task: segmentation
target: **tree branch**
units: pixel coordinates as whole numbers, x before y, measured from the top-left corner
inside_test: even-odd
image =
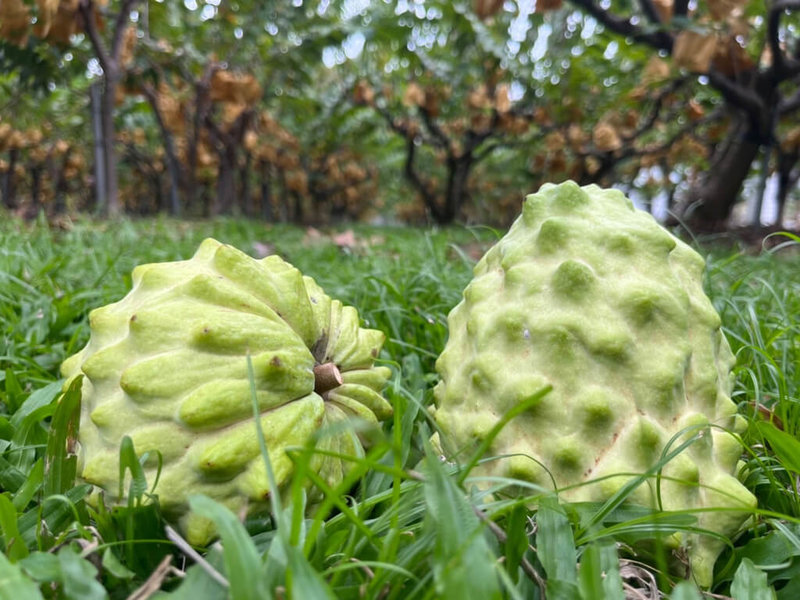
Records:
[[[657,49],[661,49],[671,52],[673,47],[674,39],[670,33],[661,29],[654,30],[642,28],[634,24],[630,18],[624,18],[613,14],[608,10],[602,8],[596,4],[594,0],[570,0],[571,3],[586,11],[605,27],[615,33],[629,37],[638,42],[643,42]]]
[[[759,113],[764,109],[761,97],[751,89],[737,84],[712,67],[707,74],[709,81],[722,95],[725,99],[733,105],[746,111],[751,115]]]
[[[436,218],[439,212],[440,212],[436,203],[435,195],[430,193],[428,187],[414,168],[414,159],[416,151],[415,143],[412,136],[407,141],[407,150],[405,166],[405,175],[421,195],[426,206],[429,208]]]
[[[109,53],[104,42],[101,37],[98,29],[95,14],[95,5],[93,0],[80,0],[78,9],[84,22],[84,27],[97,56],[103,71],[107,72],[113,68],[112,65],[113,58]]]
[[[116,74],[119,68],[119,61],[125,32],[129,24],[130,14],[134,6],[139,0],[123,0],[116,18],[112,38],[111,48],[107,47],[103,40],[97,27],[96,8],[94,0],[80,0],[78,7],[79,12],[84,22],[84,27],[103,70],[106,74],[110,72]]]
[[[659,92],[658,96],[655,98],[653,106],[648,117],[635,131],[631,136],[628,136],[628,140],[636,139],[640,137],[654,126],[664,106],[664,102],[668,98],[670,94],[675,93],[688,81],[684,76],[673,81]]]
[[[778,105],[778,109],[780,116],[785,116],[799,109],[800,109],[800,90],[799,90],[789,98],[782,100]]]
[[[653,3],[652,0],[639,0],[641,7],[642,11],[645,15],[649,21],[655,24],[663,24],[662,20]]]
[[[781,0],[770,7],[767,17],[767,41],[772,54],[772,69],[779,82],[800,73],[800,61],[786,55],[780,47],[779,30],[780,32],[780,20],[785,11],[800,10],[800,0]]]
[[[425,126],[431,134],[435,145],[445,150],[449,156],[452,152],[452,142],[436,122],[430,112],[424,107],[420,106],[418,108]]]
[[[685,18],[688,13],[689,0],[675,0],[673,6],[673,18]]]
[[[129,25],[130,15],[135,5],[139,0],[123,0],[116,18],[114,28],[112,35],[112,40],[110,52],[115,62],[119,62],[121,52],[124,39],[124,34]]]

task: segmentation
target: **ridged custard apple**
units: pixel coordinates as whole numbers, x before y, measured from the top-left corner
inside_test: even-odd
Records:
[[[138,454],[151,453],[145,468],[150,482],[155,479],[158,450],[164,462],[156,489],[164,514],[178,521],[191,543],[206,543],[213,533],[208,522],[188,512],[187,497],[195,493],[204,493],[234,509],[263,506],[270,493],[265,464],[259,452],[246,355],[251,354],[263,430],[278,486],[287,482],[293,466],[284,448],[304,444],[317,432],[323,431],[316,448],[356,456],[365,451],[353,427],[341,426],[353,416],[374,423],[391,416],[392,408],[380,393],[391,371],[374,363],[385,338],[381,331],[361,328],[356,310],[328,297],[314,281],[275,255],[257,261],[236,249],[207,238],[191,260],[140,265],[133,270],[133,289],[120,301],[90,312],[91,338],[85,347],[62,364],[62,373],[69,379],[83,373],[79,461],[81,478],[106,490],[107,498],[118,502],[119,446],[124,435],[130,436]],[[316,454],[311,466],[331,484],[337,484],[348,469],[349,461]],[[334,433],[323,435],[329,425]]]
[[[442,378],[435,390],[434,418],[440,429],[440,443],[447,454],[464,456],[484,439],[503,414],[549,384],[553,388],[535,407],[511,420],[492,443],[489,454],[501,458],[481,463],[475,474],[513,477],[552,489],[552,476],[563,500],[604,502],[632,478],[657,463],[672,437],[686,430],[669,448],[675,448],[700,430],[702,437],[662,468],[659,499],[664,510],[697,510],[698,527],[729,536],[742,526],[756,500],[734,475],[742,451],[734,433],[745,425],[731,399],[733,355],[720,328],[720,319],[702,288],[703,258],[660,226],[649,214],[634,208],[621,192],[567,182],[560,185],[546,185],[525,200],[522,213],[505,236],[481,258],[460,303],[449,313],[449,339],[436,367]],[[692,535],[686,541],[695,577],[702,584],[710,584],[713,565],[724,544],[713,537]],[[657,482],[652,478],[629,497],[629,502],[657,507]],[[714,506],[726,511],[701,512]]]

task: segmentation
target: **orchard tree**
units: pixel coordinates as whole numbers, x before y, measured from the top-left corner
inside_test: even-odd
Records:
[[[297,184],[294,137],[279,125],[273,127],[274,117],[264,111],[271,106],[278,109],[286,97],[313,95],[322,47],[341,40],[337,17],[308,7],[297,7],[287,4],[268,5],[257,2],[239,2],[190,8],[184,3],[161,3],[150,6],[147,21],[141,24],[143,36],[131,79],[130,94],[144,94],[151,107],[163,141],[168,167],[172,183],[171,190],[183,189],[186,205],[198,205],[209,170],[213,170],[217,191],[207,205],[207,214],[238,212],[255,213],[250,201],[251,181],[276,169],[282,178]],[[271,152],[280,138],[289,145]],[[282,165],[268,165],[270,157],[275,157]],[[275,132],[277,139],[260,138]],[[262,207],[262,214],[270,213],[271,207]],[[259,166],[259,176],[251,171]],[[262,191],[271,185],[262,183]]]
[[[670,61],[672,69],[694,76],[704,85],[715,91],[726,112],[727,130],[723,138],[712,145],[709,167],[690,189],[684,207],[685,214],[696,228],[717,229],[725,225],[744,183],[761,150],[763,154],[762,178],[766,174],[769,156],[779,145],[780,124],[795,115],[800,107],[800,59],[797,53],[797,29],[794,14],[800,7],[796,0],[773,0],[750,2],[743,0],[713,0],[695,5],[685,0],[646,0],[635,5],[625,2],[599,2],[595,0],[569,0],[570,4],[583,10],[609,31],[621,36],[621,43],[640,45]]]
[[[659,193],[655,181],[669,173],[689,178],[705,165],[712,125],[720,122],[720,111],[713,106],[713,96],[690,77],[671,68],[668,62],[636,44],[622,44],[592,17],[575,10],[565,9],[548,15],[531,24],[539,29],[538,40],[547,39],[529,51],[529,58],[534,61],[535,93],[537,99],[534,118],[539,134],[525,148],[529,161],[527,166],[534,189],[545,182],[572,179],[582,184],[594,183],[638,191],[645,197]],[[672,182],[662,181],[662,187],[676,188]]]
[[[114,118],[119,86],[123,77],[126,64],[130,59],[137,32],[132,28],[131,13],[140,0],[119,0],[114,7],[104,6],[97,0],[78,0],[77,7],[87,37],[91,45],[93,53],[102,71],[102,84],[99,95],[99,101],[92,109],[98,111],[100,127],[96,132],[101,134],[100,145],[102,156],[102,165],[95,165],[99,180],[105,186],[97,185],[98,202],[103,213],[112,218],[119,216],[123,210],[119,197],[119,174],[117,156],[115,148],[116,132]],[[100,23],[106,21],[107,27],[101,29]],[[101,17],[101,8],[106,18]]]
[[[476,166],[500,148],[511,145],[521,147],[536,130],[532,128],[535,102],[531,67],[516,60],[515,47],[509,44],[510,37],[517,37],[516,46],[529,41],[525,33],[535,33],[535,29],[511,34],[513,14],[502,12],[484,22],[487,15],[481,6],[470,7],[448,2],[407,3],[404,10],[379,6],[369,14],[368,26],[364,27],[366,43],[360,60],[363,75],[353,89],[354,102],[371,108],[404,143],[403,173],[434,222],[446,224],[464,216],[464,209],[471,201],[471,176]]]
[[[21,77],[30,77],[32,73],[39,73],[38,79],[42,80],[41,72],[48,62],[72,62],[76,54],[81,57],[74,62],[82,62],[86,67],[93,58],[98,63],[101,77],[99,100],[92,108],[97,111],[100,150],[95,171],[97,184],[97,201],[100,211],[112,217],[122,212],[118,197],[118,176],[114,143],[114,107],[117,89],[123,73],[125,60],[135,38],[131,30],[131,13],[139,0],[121,0],[110,4],[105,0],[38,0],[34,2],[19,0],[4,0],[0,5],[0,35],[3,41],[0,64],[12,63],[19,71]],[[51,73],[44,85],[52,85],[55,78]],[[43,58],[54,53],[61,55],[56,60]]]

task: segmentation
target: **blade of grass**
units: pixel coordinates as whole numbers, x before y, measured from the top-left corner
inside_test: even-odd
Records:
[[[18,519],[17,510],[7,492],[0,495],[0,530],[2,530],[4,546],[4,550],[10,561],[15,562],[28,556],[29,552],[26,544],[25,544],[18,527]]]
[[[767,421],[756,421],[752,425],[757,432],[769,445],[786,468],[796,473],[800,473],[800,441],[793,436],[776,428],[773,424]]]
[[[463,485],[464,481],[468,476],[471,471],[483,457],[489,449],[494,440],[507,423],[517,416],[529,410],[540,403],[541,399],[552,390],[552,386],[548,385],[521,402],[505,413],[491,429],[475,451],[470,459],[461,471],[457,480],[458,485]]]
[[[243,525],[230,510],[206,496],[193,494],[189,499],[190,508],[197,514],[214,522],[222,542],[224,562],[232,600],[261,600],[274,598],[266,584],[261,561],[255,545]]]
[[[578,582],[581,599],[586,600],[625,600],[625,595],[619,569],[619,556],[613,543],[593,543],[585,547],[581,556],[578,574]]]
[[[423,485],[425,501],[428,511],[426,516],[435,534],[434,559],[433,567],[437,593],[442,597],[483,600],[502,597],[498,579],[494,566],[494,558],[483,533],[484,527],[475,514],[473,508],[457,484],[455,477],[447,474],[433,452],[429,451],[425,460],[427,476]]]
[[[35,495],[43,485],[44,475],[44,463],[43,459],[39,459],[35,463],[23,485],[14,493],[12,501],[18,512],[23,512],[28,505],[33,499]]]
[[[261,457],[265,464],[270,492],[270,500],[273,517],[275,518],[279,528],[284,526],[284,513],[275,475],[269,455],[263,430],[261,423],[261,417],[259,408],[254,369],[249,351],[246,358],[247,364],[247,370],[249,382],[253,415]],[[285,526],[289,527],[286,533],[289,533],[291,526],[291,522],[286,522]]]
[[[77,455],[69,450],[76,444],[80,417],[82,376],[78,376],[61,396],[56,407],[50,426],[50,432],[47,444],[45,463],[44,495],[63,494],[74,485],[77,469]]]
[[[564,510],[555,497],[549,496],[541,499],[536,516],[536,520],[538,527],[536,538],[537,555],[547,575],[546,585],[547,589],[547,597],[553,600],[563,599],[567,600],[579,597],[576,563],[577,556],[572,528]]]

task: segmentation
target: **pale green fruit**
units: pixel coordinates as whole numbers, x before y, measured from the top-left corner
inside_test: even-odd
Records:
[[[158,451],[163,461],[156,491],[165,514],[177,520],[192,543],[205,543],[212,533],[207,522],[188,513],[188,495],[202,492],[235,510],[261,508],[271,493],[257,438],[247,360],[251,355],[261,422],[278,486],[287,483],[294,468],[285,448],[305,445],[313,435],[321,435],[318,447],[352,456],[363,455],[363,446],[353,425],[357,419],[373,424],[390,416],[393,410],[381,393],[391,370],[373,365],[385,338],[380,331],[361,328],[356,310],[328,297],[315,282],[275,255],[258,261],[232,247],[207,238],[191,260],[141,265],[133,271],[133,289],[122,300],[90,312],[91,339],[85,348],[65,361],[61,372],[70,379],[83,374],[79,461],[81,478],[104,489],[107,500],[118,503],[120,442],[125,435],[132,438],[137,454],[151,453],[145,469],[150,483],[156,480]],[[339,484],[351,464],[348,460],[316,455],[311,465],[331,485]]]
[[[480,261],[460,303],[449,314],[449,340],[436,365],[442,379],[435,389],[435,420],[441,430],[441,444],[448,455],[466,457],[506,412],[547,385],[553,388],[536,406],[512,420],[492,443],[489,455],[509,457],[482,463],[475,474],[519,478],[550,489],[554,478],[562,499],[572,501],[605,501],[630,480],[630,475],[608,477],[619,473],[642,473],[658,461],[672,439],[672,449],[699,430],[672,437],[695,425],[704,436],[665,466],[660,481],[660,502],[665,510],[697,510],[698,527],[731,536],[741,527],[756,500],[735,476],[742,448],[732,433],[740,431],[744,423],[731,399],[733,357],[721,330],[719,317],[702,289],[703,258],[656,223],[650,215],[637,209],[618,191],[568,183],[545,186],[525,200],[522,214],[507,233]],[[713,537],[692,535],[684,539],[697,580],[709,585],[714,563],[724,544]],[[657,507],[657,482],[653,477],[630,497],[631,502]],[[722,512],[700,511],[721,506]]]

